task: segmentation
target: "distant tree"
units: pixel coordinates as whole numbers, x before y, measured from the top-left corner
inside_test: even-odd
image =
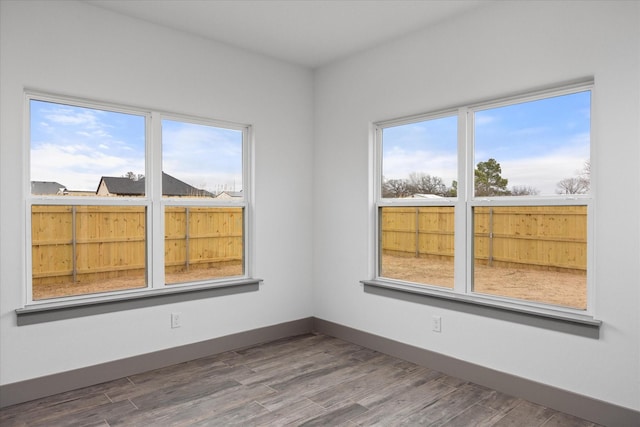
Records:
[[[414,172],[409,175],[408,185],[410,194],[432,194],[441,196],[445,196],[447,193],[447,188],[443,181],[440,177],[435,177],[428,174]]]
[[[137,174],[131,171],[129,171],[124,175],[122,176],[132,180],[137,181],[145,177],[144,176],[143,174]]]
[[[501,177],[501,166],[495,159],[491,158],[486,161],[478,163],[474,173],[475,175],[475,196],[501,196],[510,194],[509,190],[507,189],[508,179]]]
[[[408,180],[404,179],[392,179],[383,181],[382,188],[382,196],[385,198],[398,198],[407,197],[411,195]]]
[[[510,195],[515,196],[536,195],[540,193],[539,190],[533,187],[527,186],[513,186],[510,192]]]
[[[586,194],[589,190],[589,183],[581,177],[572,177],[570,178],[566,178],[558,182],[556,192],[558,194]]]
[[[453,179],[451,187],[447,190],[447,192],[446,196],[449,197],[457,197],[458,183],[455,179],[454,181]]]
[[[590,162],[586,161],[584,164],[583,169],[577,172],[577,176],[563,179],[556,184],[556,194],[585,194],[589,192],[590,188]]]

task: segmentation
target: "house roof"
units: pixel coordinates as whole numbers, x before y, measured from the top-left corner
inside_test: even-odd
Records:
[[[31,181],[31,194],[38,195],[52,195],[59,194],[67,190],[65,186],[57,182],[47,181]]]
[[[132,195],[137,196],[144,195],[145,190],[144,179],[135,180],[124,177],[103,177],[101,179],[101,183],[104,183],[111,194],[125,195],[128,196]]]
[[[243,196],[243,192],[241,191],[224,191],[218,195],[217,198],[226,198],[224,197],[233,198],[242,198]]]
[[[139,196],[144,195],[145,187],[145,178],[135,180],[125,177],[108,177],[102,176],[100,183],[104,182],[109,192],[110,193],[125,196]],[[162,187],[164,196],[186,196],[209,197],[213,197],[213,194],[205,190],[196,188],[174,177],[163,172]]]

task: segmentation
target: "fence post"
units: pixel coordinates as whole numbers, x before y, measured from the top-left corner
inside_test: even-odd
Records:
[[[493,257],[493,208],[489,206],[489,238],[488,259],[488,265],[492,267]]]
[[[415,258],[419,258],[420,254],[419,249],[419,207],[416,207],[415,210]]]
[[[185,229],[185,241],[186,267],[186,271],[189,272],[190,270],[190,250],[189,252],[190,243],[189,245],[190,237],[189,233],[190,227],[190,207],[186,206],[185,209],[185,224],[186,222]]]
[[[72,205],[72,280],[74,284],[77,282],[77,260],[76,258],[77,248],[76,221],[76,205]]]

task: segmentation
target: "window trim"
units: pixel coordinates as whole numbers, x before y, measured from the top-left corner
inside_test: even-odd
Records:
[[[157,178],[162,176],[162,120],[166,119],[234,130],[242,132],[242,176],[243,197],[242,201],[226,200],[166,199],[161,196],[160,186],[154,185],[155,179],[145,180],[145,197],[121,197],[115,198],[84,196],[49,196],[31,195],[31,185],[26,185],[23,191],[25,227],[24,267],[25,271],[23,307],[16,309],[19,324],[27,324],[19,320],[34,313],[69,312],[62,318],[77,317],[71,314],[77,307],[98,306],[113,307],[105,311],[119,311],[120,301],[147,301],[143,306],[157,305],[148,301],[166,301],[201,298],[205,291],[213,292],[213,296],[220,294],[220,289],[225,289],[225,293],[247,292],[247,284],[256,286],[263,280],[253,278],[254,259],[253,178],[253,159],[254,141],[252,125],[237,123],[169,112],[161,110],[130,106],[57,94],[29,89],[24,89],[23,150],[23,182],[31,183],[31,121],[30,104],[32,100],[141,116],[145,117],[145,175]],[[132,206],[144,206],[146,210],[146,285],[142,288],[129,289],[38,300],[33,300],[31,240],[31,206],[47,205]],[[240,207],[243,211],[243,275],[166,285],[164,278],[164,206],[177,206]]]
[[[560,321],[585,323],[598,328],[602,322],[595,319],[594,264],[594,226],[595,185],[588,195],[524,196],[475,197],[473,179],[474,154],[473,143],[473,114],[478,111],[586,91],[591,92],[591,110],[593,111],[595,89],[593,80],[589,79],[563,85],[522,93],[428,113],[380,121],[371,124],[372,162],[373,176],[371,182],[374,187],[372,193],[373,200],[371,220],[373,225],[371,275],[372,279],[360,281],[367,290],[373,287],[393,290],[398,292],[383,292],[387,297],[399,293],[418,294],[439,299],[444,299],[467,305],[477,305],[493,309],[517,312],[530,316],[552,317]],[[587,306],[584,310],[544,303],[473,292],[473,241],[467,236],[473,236],[473,208],[477,206],[537,206],[542,205],[587,205]],[[455,113],[458,117],[458,196],[434,200],[402,200],[382,197],[382,132],[385,128],[450,116]],[[454,244],[456,248],[454,262],[454,289],[397,280],[380,276],[381,253],[380,208],[387,206],[453,206],[455,210],[455,225]],[[592,140],[590,144],[591,153],[594,145]],[[593,168],[594,158],[590,155]]]

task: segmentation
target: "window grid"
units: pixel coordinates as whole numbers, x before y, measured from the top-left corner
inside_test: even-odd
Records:
[[[518,305],[543,312],[549,310],[579,314],[591,314],[594,308],[592,235],[593,223],[593,188],[586,194],[539,196],[535,195],[523,196],[477,197],[474,193],[474,112],[498,107],[511,105],[588,91],[593,99],[593,83],[587,82],[556,89],[548,90],[467,106],[434,114],[427,114],[375,123],[374,137],[375,143],[374,155],[375,175],[373,180],[375,201],[374,217],[376,238],[374,240],[374,280],[380,280],[392,284],[396,283],[400,288],[408,287],[426,293],[440,294],[443,292],[495,302],[509,306]],[[584,308],[576,308],[544,302],[474,292],[474,227],[473,220],[475,207],[504,207],[507,206],[535,207],[540,206],[585,206],[587,217],[586,233],[587,237],[586,254],[586,304]],[[382,144],[384,130],[390,127],[430,120],[452,114],[452,110],[458,116],[458,178],[457,197],[436,200],[398,199],[382,198],[382,165],[383,161]],[[455,211],[455,222],[454,243],[455,249],[454,266],[454,287],[450,289],[386,277],[382,273],[382,248],[381,209],[390,206],[420,207],[427,206],[453,206]]]
[[[171,284],[170,288],[200,286],[210,283],[217,285],[229,280],[249,278],[251,271],[251,236],[249,229],[251,211],[250,206],[251,195],[250,146],[251,131],[250,126],[220,121],[183,116],[80,99],[28,91],[25,94],[25,174],[27,183],[31,182],[31,101],[39,101],[68,106],[134,115],[144,117],[145,125],[145,175],[152,178],[145,180],[145,195],[138,197],[61,196],[31,194],[30,185],[26,186],[25,196],[26,252],[26,282],[25,305],[30,306],[44,303],[83,300],[107,300],[115,295],[160,290],[166,288],[164,266],[164,207],[177,206],[219,208],[239,208],[242,213],[242,274],[238,276],[224,277]],[[145,287],[95,293],[75,294],[43,299],[34,299],[32,245],[32,210],[34,206],[142,207],[146,211],[146,249]],[[242,132],[242,198],[238,200],[200,200],[189,198],[174,199],[162,197],[161,185],[162,179],[162,132],[161,123],[164,118],[201,124],[222,129],[229,129]]]

